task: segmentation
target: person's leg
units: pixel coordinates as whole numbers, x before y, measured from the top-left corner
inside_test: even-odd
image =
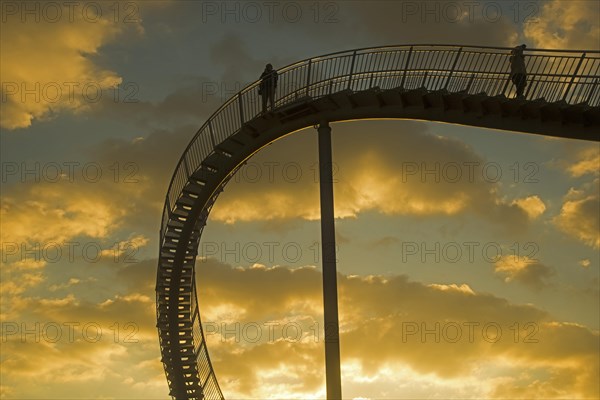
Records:
[[[517,93],[515,96],[515,97],[518,96],[518,78],[517,80],[518,75],[516,74],[511,77],[511,80],[514,86]]]
[[[514,74],[512,78],[512,81],[515,87],[516,93],[515,97],[518,98],[520,98],[522,94],[521,91],[521,83],[520,85],[521,79],[521,74]]]
[[[525,88],[524,81],[524,76],[523,74],[519,74],[516,76],[517,80],[517,85],[516,83],[517,89],[517,97],[519,98],[523,97],[524,90]]]
[[[274,89],[269,91],[269,95],[270,107],[271,111],[273,111],[275,106],[275,100],[274,102],[275,96],[275,91]]]
[[[526,76],[524,73],[521,77],[521,81],[520,82],[521,86],[521,90],[520,90],[522,95],[524,95],[525,89],[527,85],[527,81]]]
[[[263,114],[267,112],[267,97],[266,92],[265,94],[263,90],[262,96],[261,94],[262,104],[262,112]]]

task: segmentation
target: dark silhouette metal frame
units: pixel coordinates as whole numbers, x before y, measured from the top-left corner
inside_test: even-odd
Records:
[[[275,111],[266,116],[261,116],[262,106],[258,90],[259,81],[252,83],[224,103],[200,128],[183,153],[176,167],[166,195],[160,231],[160,248],[156,288],[157,322],[162,359],[171,395],[178,399],[224,399],[210,359],[201,323],[195,284],[195,262],[201,235],[210,211],[223,187],[245,161],[267,144],[290,132],[325,121],[378,117],[388,114],[373,113],[373,108],[353,115],[351,110],[336,114],[327,105],[335,95],[350,97],[360,94],[387,93],[398,96],[401,107],[414,92],[423,98],[433,93],[444,99],[459,95],[484,101],[492,99],[516,103],[515,107],[525,107],[530,103],[552,106],[564,114],[574,110],[583,113],[596,113],[600,104],[600,51],[528,49],[525,54],[528,74],[525,101],[511,100],[515,93],[510,77],[510,48],[448,45],[401,45],[343,51],[303,60],[280,69]],[[505,128],[501,121],[492,126],[509,130],[523,123],[522,131],[543,132],[544,127],[532,129],[525,122],[517,121]],[[407,118],[430,119],[419,112],[405,114]],[[590,131],[589,140],[600,140]],[[360,106],[351,102],[350,108]],[[441,107],[442,112],[452,104]],[[552,135],[563,136],[560,132]]]

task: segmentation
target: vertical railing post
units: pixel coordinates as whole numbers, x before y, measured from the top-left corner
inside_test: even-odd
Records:
[[[531,90],[535,81],[536,85],[540,82],[536,82],[536,76],[538,80],[542,79],[540,78],[535,75],[533,75],[533,77],[530,82],[527,83],[527,88],[524,94],[524,98],[527,99]],[[532,93],[534,93],[533,91]]]
[[[570,81],[565,92],[562,100],[565,101],[577,74],[584,59],[586,55],[586,53],[583,53],[580,59],[575,71],[572,76]]]
[[[510,71],[507,76],[507,79],[502,92],[502,96],[507,97],[506,92],[507,91],[512,79],[512,74]],[[509,62],[509,69],[511,68],[510,61]]]
[[[471,74],[471,76],[468,82],[467,86],[465,90],[466,93],[468,94],[469,91],[473,82],[474,78],[475,78],[475,74]]]
[[[163,229],[165,225],[165,212],[166,204],[163,208],[163,212],[161,216],[161,225],[159,229],[159,238],[160,242],[158,248],[159,246],[159,257],[158,257],[160,260],[160,249],[162,245],[163,233]]]
[[[428,78],[428,72],[430,72],[426,70],[424,74],[423,79],[421,86],[421,87],[425,87],[427,76]]]
[[[404,85],[406,78],[407,72],[409,65],[413,49],[412,45],[409,50],[409,51],[405,65],[405,66],[402,79],[400,84],[400,88],[403,89],[404,89]]]
[[[347,89],[350,89],[351,87],[352,79],[354,68],[356,56],[356,49],[353,53],[352,59],[349,76]]]
[[[507,79],[502,92],[502,96],[507,97],[506,92],[508,88],[511,81],[512,75],[511,77],[511,72],[509,72],[508,75]],[[511,68],[510,63],[509,61],[509,68]]]
[[[169,221],[171,211],[170,209],[169,192],[168,192],[165,197],[165,205],[163,211],[163,215],[161,224],[161,228],[160,237],[161,241],[160,245],[161,245],[164,238],[165,233],[167,229],[168,219]],[[159,247],[159,259],[160,257],[160,246]]]
[[[511,75],[509,72],[508,78],[506,82],[503,90],[502,95],[506,97],[506,92],[508,88],[511,81]]]
[[[312,59],[309,59],[307,70],[306,90],[306,96],[309,96],[309,92],[310,84],[311,73]]]
[[[588,103],[591,101],[593,95],[598,84],[598,79],[595,79],[589,94],[588,97],[585,102]]]
[[[212,147],[214,149],[216,145],[212,126],[212,122],[209,118],[208,125],[209,131]]]
[[[444,87],[444,91],[445,89],[446,91],[448,86],[454,71],[460,56],[462,51],[462,46],[457,52],[456,57],[452,66],[452,68],[449,74]]]
[[[188,166],[186,154],[184,154],[183,158],[183,162],[186,173],[186,177],[188,177],[188,179],[190,175]]]
[[[243,108],[241,92],[239,93],[238,94],[238,102],[239,106],[240,120],[241,124],[240,127],[244,125],[244,112]]]

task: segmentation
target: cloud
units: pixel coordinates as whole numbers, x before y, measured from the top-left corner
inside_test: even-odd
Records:
[[[115,23],[107,6],[103,15],[98,15],[92,6],[86,13],[80,8],[74,11],[63,5],[56,4],[60,16],[57,21],[49,21],[46,17],[45,7],[34,15],[28,15],[27,18],[37,18],[41,20],[36,23],[23,23],[20,14],[8,15],[2,25],[3,32],[1,42],[3,56],[1,65],[2,83],[2,110],[0,116],[0,127],[10,130],[29,127],[36,120],[48,119],[61,112],[79,112],[89,109],[96,101],[96,96],[105,95],[123,81],[117,72],[96,63],[95,58],[101,51],[102,47],[124,34],[128,25]],[[134,28],[140,24],[132,24]]]
[[[348,276],[338,273],[342,364],[344,387],[351,388],[347,396],[413,398],[422,393],[415,386],[435,387],[444,399],[467,392],[483,398],[505,397],[507,392],[535,398],[543,395],[593,397],[598,395],[595,372],[598,368],[598,333],[580,325],[556,321],[547,313],[533,306],[513,304],[502,298],[480,292],[463,283],[426,284],[410,281],[406,276]],[[210,259],[198,265],[199,298],[202,304],[203,321],[219,327],[207,334],[211,357],[223,389],[227,397],[259,397],[289,393],[315,394],[323,390],[323,377],[310,372],[306,380],[301,380],[297,371],[323,371],[320,271],[310,267],[296,268],[255,266],[251,268],[235,268]],[[293,323],[306,335],[300,340],[289,340],[297,330],[282,336],[280,331]],[[407,388],[398,384],[399,376],[420,383]],[[247,339],[256,337],[256,326],[261,328],[258,342]],[[273,328],[274,335],[270,339],[268,325]],[[468,326],[473,329],[470,338]]]
[[[78,284],[82,281],[81,280],[77,278],[70,278],[68,281],[63,284],[55,285],[51,285],[49,288],[50,291],[55,291],[64,289],[69,288]],[[95,280],[95,278],[92,279]]]
[[[122,230],[126,231],[127,242],[139,248],[149,243],[147,232],[157,232],[165,195],[173,171],[180,155],[194,131],[192,125],[173,130],[158,130],[133,140],[119,139],[108,139],[90,147],[82,152],[94,161],[74,167],[73,171],[55,182],[39,171],[36,179],[20,180],[3,184],[1,200],[0,216],[2,220],[1,243],[43,247],[52,243],[64,243],[70,240],[83,237],[99,241],[123,242],[125,238],[113,236]],[[93,164],[94,168],[85,169]]]
[[[600,174],[600,145],[591,145],[591,146],[579,152],[578,156],[578,160],[573,164],[568,166],[568,170],[570,174],[574,177],[580,177],[589,174],[596,175],[596,176]]]
[[[216,66],[218,72],[212,75],[198,74],[192,74],[177,78],[174,89],[163,98],[157,101],[140,100],[129,102],[121,101],[117,102],[110,96],[104,96],[94,109],[95,113],[100,116],[110,118],[118,118],[129,122],[133,119],[135,123],[144,128],[166,127],[170,129],[174,126],[193,125],[189,131],[191,135],[224,103],[249,84],[258,79],[266,63],[262,58],[254,56],[252,51],[246,44],[241,36],[230,33],[220,38],[207,49],[210,64]],[[282,58],[275,56],[270,61],[278,68],[298,60],[288,58]]]
[[[597,178],[592,183],[585,185],[580,189],[571,188],[565,197],[560,213],[553,220],[554,224],[562,231],[570,236],[575,238],[585,244],[594,248],[600,248],[600,195],[598,191],[598,186],[600,182]]]
[[[475,292],[468,286],[470,285],[464,284],[459,285],[453,284],[448,285],[442,284],[431,284],[426,286],[439,290],[444,291],[457,291],[463,293],[465,293],[475,295]]]
[[[38,182],[33,179],[11,181],[2,184],[0,216],[2,227],[0,234],[2,262],[1,276],[2,284],[2,318],[17,318],[28,306],[22,299],[34,296],[52,297],[74,293],[86,293],[85,297],[112,296],[123,283],[119,280],[115,280],[116,287],[105,286],[102,282],[114,275],[114,267],[144,259],[149,248],[155,248],[165,193],[176,162],[194,130],[194,126],[185,126],[176,131],[158,130],[133,140],[109,139],[81,151],[102,171],[98,181],[93,167],[87,175],[81,165],[55,182],[49,181],[43,173],[39,173]],[[95,278],[99,283],[93,284],[86,278]],[[154,283],[143,289],[152,292]],[[78,279],[80,283],[74,283],[71,279]]]
[[[155,101],[142,100],[137,98],[130,102],[121,101],[116,102],[109,96],[105,96],[95,105],[93,112],[100,117],[105,118],[118,119],[129,122],[133,122],[143,129],[153,131],[160,127],[167,129],[179,128],[184,125],[190,127],[188,132],[191,137],[210,115],[215,111],[228,99],[245,86],[237,82],[231,82],[202,75],[200,76],[187,77],[176,83],[177,87],[161,100]]]
[[[56,184],[48,183],[46,184],[24,185],[10,195],[2,196],[2,218],[3,222],[2,243],[33,244],[39,244],[43,246],[50,243],[64,243],[77,236],[86,236],[92,238],[106,238],[118,222],[123,213],[122,209],[110,205],[110,196],[107,192],[103,198],[88,196],[85,189],[82,185]]]
[[[248,84],[259,78],[267,63],[264,58],[255,56],[244,40],[240,35],[229,33],[220,38],[210,49],[210,57],[214,64],[219,66],[222,70],[222,76],[223,82],[237,82],[241,89]],[[282,57],[278,55],[274,55],[268,62],[274,65],[276,69],[299,60],[288,57]],[[241,64],[244,68],[239,68]]]
[[[104,284],[89,278],[84,281],[93,283],[83,287],[84,279],[71,278],[65,283],[48,289],[69,293],[61,296],[19,292],[11,297],[13,315],[3,317],[2,358],[1,363],[3,384],[11,394],[11,398],[46,398],[50,392],[55,398],[71,398],[74,392],[79,397],[92,397],[98,394],[115,398],[162,398],[168,391],[160,358],[155,326],[154,275],[147,272],[156,266],[156,259],[119,268],[111,287],[112,293],[108,298],[98,294],[97,286]],[[20,385],[23,380],[30,381],[32,385]],[[6,304],[3,299],[3,313]]]
[[[546,279],[553,275],[554,271],[549,267],[541,263],[537,260],[524,256],[520,257],[515,255],[505,255],[495,262],[494,267],[494,272],[499,275],[504,276],[505,283],[516,281],[538,289],[547,285]]]
[[[3,184],[0,213],[2,228],[0,232],[2,267],[0,271],[2,283],[2,317],[15,318],[27,307],[22,299],[35,295],[52,297],[54,291],[75,292],[92,288],[91,292],[106,292],[106,288],[88,284],[97,270],[91,268],[95,265],[105,266],[139,261],[150,241],[149,237],[135,231],[149,225],[155,233],[160,223],[161,196],[156,194],[156,204],[146,194],[156,187],[139,174],[136,183],[115,182],[109,167],[112,163],[102,163],[103,177],[96,182],[86,181],[79,174],[72,182],[67,178],[54,182],[15,182]],[[101,274],[96,278],[102,281],[107,277]],[[144,223],[136,224],[137,219],[146,219]],[[148,215],[158,216],[149,219]]]
[[[118,242],[110,249],[105,249],[101,251],[101,256],[118,259],[125,257],[131,257],[132,252],[138,253],[137,251],[148,244],[149,239],[143,235],[131,235],[127,240]]]
[[[592,264],[591,263],[589,259],[583,259],[578,262],[578,263],[581,267],[586,268],[590,268],[588,267]]]
[[[282,307],[291,311],[306,312],[312,312],[319,308],[318,296],[319,292],[319,278],[314,267],[306,267],[294,269],[279,267],[268,267],[258,264],[248,269],[238,268],[231,272],[223,263],[223,268],[216,268],[213,260],[209,259],[204,262],[199,262],[197,268],[198,274],[203,276],[204,282],[229,282],[225,287],[221,285],[213,287],[202,284],[204,298],[209,299],[221,298],[225,304],[235,304],[237,312],[245,315],[250,318],[266,318],[278,312]],[[265,282],[264,278],[270,283],[270,290],[266,292],[255,292],[253,296],[248,297],[247,288],[259,287]],[[213,310],[209,306],[204,313],[208,319],[216,320],[220,318],[219,308]],[[298,283],[298,290],[292,294],[281,282],[293,281]],[[298,297],[306,299],[301,303],[295,303]],[[295,307],[301,307],[297,311]],[[256,312],[260,312],[260,316]]]
[[[524,198],[514,200],[513,203],[517,205],[526,212],[529,218],[533,220],[539,217],[546,210],[546,206],[539,196],[535,195]]]
[[[546,312],[530,305],[513,304],[502,298],[481,292],[464,283],[439,283],[427,284],[411,281],[405,276],[349,276],[338,273],[343,381],[347,395],[369,397],[413,397],[425,394],[424,388],[433,388],[445,398],[467,392],[486,398],[501,397],[511,393],[538,397],[551,393],[593,397],[599,393],[594,385],[598,361],[598,335],[584,326],[556,321]],[[312,266],[296,268],[257,265],[247,268],[238,268],[209,259],[197,263],[199,300],[211,357],[219,382],[227,397],[318,397],[324,395],[321,272]],[[3,385],[12,390],[15,397],[40,397],[42,389],[60,396],[76,389],[82,395],[97,393],[100,387],[104,395],[155,398],[167,392],[157,348],[153,292],[155,259],[117,269],[115,281],[125,285],[112,295],[92,301],[72,293],[61,297],[20,297],[22,315],[16,321],[28,323],[30,327],[36,322],[77,322],[75,342],[64,335],[56,344],[43,340],[38,343],[21,342],[20,335],[12,335],[3,345]],[[102,339],[92,343],[81,338],[81,327],[90,321],[102,327]],[[119,341],[114,338],[115,322],[121,327]],[[23,386],[14,384],[26,379],[35,384]],[[399,386],[399,377],[413,383]],[[489,326],[489,336],[483,336],[483,326]],[[124,342],[132,333],[137,342]],[[501,337],[496,336],[496,325],[502,329]],[[469,339],[469,325],[473,330],[473,339]],[[462,330],[457,341],[457,327]]]
[[[600,216],[599,212],[600,202],[600,181],[597,176],[600,172],[600,147],[596,144],[588,144],[582,147],[577,147],[569,152],[568,157],[550,164],[566,172],[572,178],[592,177],[592,180],[581,183],[579,187],[571,187],[564,197],[560,213],[552,218],[553,224],[562,232],[578,240],[588,246],[595,248],[600,248]]]
[[[384,247],[388,247],[397,245],[401,243],[400,239],[394,236],[385,236],[385,237],[375,240],[370,243],[370,247],[375,249],[377,248]]]
[[[125,398],[134,396],[138,398],[161,398],[168,390],[159,358],[154,354],[155,340],[135,343],[123,343],[123,336],[116,343],[113,335],[116,329],[113,321],[113,332],[108,326],[102,325],[99,331],[96,325],[91,325],[87,339],[82,339],[83,325],[75,326],[71,325],[73,341],[69,339],[69,326],[51,323],[46,320],[38,325],[39,329],[47,329],[50,342],[44,339],[38,331],[40,338],[36,342],[32,334],[25,340],[11,338],[3,344],[3,383],[12,388],[11,398],[48,398],[49,395],[55,398],[71,398],[75,392],[78,397],[91,398],[99,393],[116,398]],[[57,331],[62,334],[60,342],[53,343]],[[29,323],[29,329],[35,333],[34,323]],[[25,379],[31,385],[21,385]],[[95,341],[100,332],[100,339]]]
[[[528,220],[540,214],[544,206],[537,195],[511,202],[503,199],[500,194],[500,186],[485,174],[486,161],[460,140],[428,134],[425,124],[393,121],[369,121],[334,124],[334,199],[337,218],[356,218],[360,213],[375,211],[388,215],[445,216],[473,213],[499,226],[514,230],[523,230],[528,224]],[[316,220],[320,218],[319,205],[318,168],[315,138],[306,130],[275,142],[253,157],[228,184],[211,213],[210,219],[230,224],[239,221],[267,221],[293,219]]]
[[[456,2],[449,5],[442,2],[437,3],[373,1],[368,3],[358,2],[353,2],[341,7],[340,21],[343,27],[345,23],[349,30],[348,34],[351,38],[353,33],[358,36],[375,38],[384,43],[441,43],[439,38],[444,38],[441,42],[470,45],[513,46],[518,36],[515,26],[511,20],[512,15],[509,9],[498,10],[498,3],[493,7],[489,7],[485,2],[470,6],[466,3]]]
[[[524,23],[524,36],[533,42],[534,47],[539,48],[564,49],[585,49],[596,50],[600,48],[599,26],[600,16],[600,6],[597,2],[581,0],[569,1],[552,0],[539,3],[539,14]]]
[[[44,275],[38,272],[33,273],[25,273],[21,275],[21,279],[17,282],[3,279],[3,280],[0,284],[0,291],[2,295],[3,299],[12,296],[18,295],[22,293],[29,288],[36,286],[45,280]],[[7,302],[3,301],[5,307],[3,311],[3,316],[7,316],[4,311],[7,311],[6,303]]]

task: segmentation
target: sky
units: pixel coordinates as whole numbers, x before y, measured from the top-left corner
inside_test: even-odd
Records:
[[[309,57],[361,47],[403,44],[452,44],[582,50],[600,50],[600,3],[592,1],[449,2],[391,1],[203,2],[151,1],[2,2],[0,71],[2,99],[0,117],[1,195],[0,397],[10,399],[168,399],[156,330],[155,291],[159,231],[164,197],[178,158],[199,127],[230,96],[258,78],[267,62],[278,68]],[[403,120],[364,120],[332,124],[342,385],[344,398],[418,399],[423,398],[598,398],[600,394],[600,146],[596,143],[431,122]],[[279,139],[256,154],[227,185],[212,210],[200,244],[196,268],[199,303],[211,360],[226,399],[325,398],[317,137],[312,126]]]

